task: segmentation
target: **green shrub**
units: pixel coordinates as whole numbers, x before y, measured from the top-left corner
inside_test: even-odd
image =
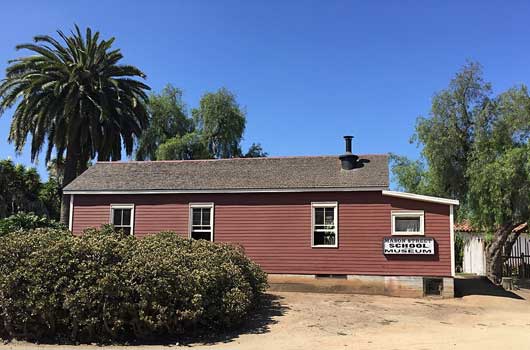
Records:
[[[193,240],[183,239],[173,233],[166,232],[151,236],[138,241],[135,257],[124,266],[125,275],[132,288],[134,304],[130,306],[137,308],[132,314],[141,316],[134,321],[135,329],[141,334],[164,334],[179,335],[187,329],[198,329],[230,327],[240,322],[257,301],[266,286],[266,277],[259,267],[248,259],[241,250],[228,245],[213,244],[203,240]]]
[[[91,230],[79,238],[64,231],[49,229],[34,230],[24,235],[11,234],[0,239],[0,327],[7,336],[30,340],[50,339],[64,341],[103,342],[187,335],[230,328],[239,324],[259,302],[266,285],[266,276],[259,267],[245,256],[242,250],[231,246],[184,239],[173,233],[161,233],[139,240],[127,235],[117,234],[110,228]]]
[[[64,229],[65,227],[60,223],[50,219],[45,216],[40,216],[33,213],[28,213],[22,212],[10,216],[6,218],[0,219],[0,237],[12,232],[19,231],[27,231],[33,229],[39,228],[43,228]]]

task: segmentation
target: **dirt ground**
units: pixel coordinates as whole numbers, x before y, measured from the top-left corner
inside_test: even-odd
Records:
[[[530,290],[524,289],[511,293],[489,286],[484,281],[462,280],[457,283],[459,297],[454,299],[411,299],[380,296],[283,292],[269,295],[270,305],[249,322],[243,330],[236,334],[229,334],[193,344],[179,345],[173,344],[148,346],[144,345],[131,347],[140,349],[242,349],[399,349],[416,350],[423,349],[435,350],[440,349],[530,349]],[[37,345],[25,343],[13,343],[0,346],[0,349],[85,349],[102,349],[96,346],[69,346]],[[130,347],[112,346],[111,350],[131,349]]]

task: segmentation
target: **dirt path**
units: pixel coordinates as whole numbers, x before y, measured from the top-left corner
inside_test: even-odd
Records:
[[[407,299],[378,296],[298,293],[278,293],[273,297],[271,306],[266,313],[250,323],[247,330],[238,335],[227,335],[225,339],[214,339],[208,344],[189,344],[185,346],[174,346],[170,348],[225,349],[373,349],[405,349],[409,350],[430,349],[490,349],[530,349],[530,291],[518,292],[521,299],[507,297],[474,295],[461,298],[443,300]],[[40,346],[24,343],[1,345],[0,349],[70,349],[73,347]],[[138,346],[132,348],[167,349],[167,346]],[[81,346],[73,348],[81,350],[102,348],[94,346]],[[123,349],[132,347],[112,346],[113,350]]]
[[[270,326],[270,332],[259,335],[246,334],[226,344],[217,344],[212,348],[241,349],[434,349],[530,349],[530,302],[526,300],[487,296],[467,296],[461,299],[445,300],[432,300],[402,299],[376,296],[281,293],[281,302],[286,308],[284,316],[274,318],[279,322]],[[525,297],[530,298],[530,292]]]

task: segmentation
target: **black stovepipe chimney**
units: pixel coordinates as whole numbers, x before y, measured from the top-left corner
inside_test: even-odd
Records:
[[[352,142],[353,136],[344,136],[345,141],[346,151],[345,153],[339,156],[339,158],[341,161],[341,165],[342,169],[347,170],[351,170],[355,168],[356,163],[358,159],[358,156],[354,155],[352,152]]]
[[[352,153],[352,142],[353,136],[344,136],[346,147],[346,153]]]

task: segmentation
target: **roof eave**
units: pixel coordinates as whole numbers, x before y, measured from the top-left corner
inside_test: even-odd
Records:
[[[382,190],[383,195],[392,197],[409,199],[421,201],[450,205],[459,205],[459,200],[438,197],[422,195],[415,194],[404,192],[393,191],[387,190]]]
[[[285,193],[308,192],[345,192],[368,191],[384,191],[389,187],[383,186],[361,186],[359,187],[329,187],[307,188],[289,188],[271,189],[267,188],[259,189],[151,189],[129,190],[71,190],[65,189],[63,193],[68,195],[85,194],[89,195],[116,194],[193,194],[218,193],[222,194],[237,193]]]

